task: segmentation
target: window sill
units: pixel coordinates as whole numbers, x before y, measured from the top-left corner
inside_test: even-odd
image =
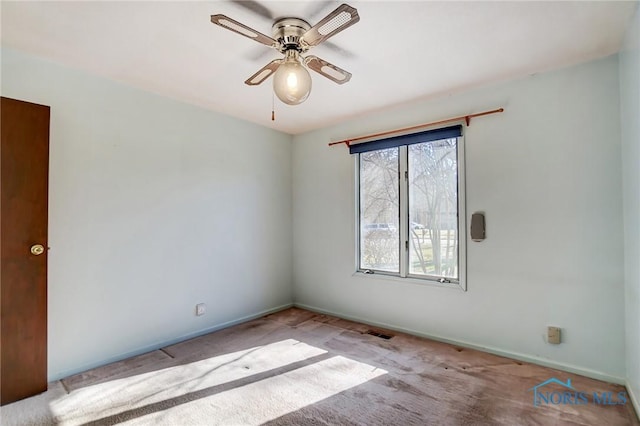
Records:
[[[382,273],[365,273],[361,271],[357,271],[352,274],[353,277],[378,279],[389,281],[393,281],[402,283],[415,284],[432,287],[453,289],[465,292],[466,290],[461,283],[443,283],[433,280],[410,277],[405,278],[393,275],[389,275]]]

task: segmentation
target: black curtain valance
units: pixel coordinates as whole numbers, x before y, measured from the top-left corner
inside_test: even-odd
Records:
[[[422,143],[445,139],[460,137],[462,134],[462,124],[448,127],[430,130],[404,135],[391,137],[383,139],[351,145],[349,146],[350,154],[362,153],[376,150],[392,148],[400,146]]]

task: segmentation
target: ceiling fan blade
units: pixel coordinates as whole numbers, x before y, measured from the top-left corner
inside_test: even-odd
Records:
[[[310,55],[305,58],[305,64],[311,69],[338,84],[343,84],[351,80],[352,74],[316,56]]]
[[[257,1],[253,0],[231,0],[231,2],[250,11],[251,12],[256,14],[271,21],[272,21],[276,18],[271,11],[266,7],[261,4]]]
[[[323,1],[316,0],[318,1],[308,2],[310,3],[308,8],[306,8],[305,13],[302,15],[314,20],[318,17],[321,12],[326,12],[329,7],[334,6],[338,2],[335,0],[321,0]]]
[[[252,86],[259,85],[269,77],[277,70],[281,63],[283,59],[277,59],[272,61],[266,65],[258,71],[245,81],[245,84]]]
[[[211,15],[211,22],[224,28],[249,38],[270,47],[274,47],[277,45],[277,41],[272,38],[265,35],[222,14],[218,14],[214,15]]]
[[[356,9],[346,4],[342,4],[310,29],[302,36],[303,41],[310,46],[316,46],[332,36],[356,23],[360,20],[358,13]]]
[[[356,55],[352,52],[346,49],[341,46],[330,41],[326,41],[322,43],[323,47],[328,49],[345,58],[347,58],[351,59],[356,57]]]

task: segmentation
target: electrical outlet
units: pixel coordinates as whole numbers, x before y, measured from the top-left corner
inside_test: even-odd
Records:
[[[548,343],[553,344],[557,344],[561,343],[561,330],[559,327],[555,327],[549,326],[548,329],[548,340],[547,338]]]
[[[203,303],[199,303],[201,304],[197,304],[196,307],[195,312],[196,316],[200,316],[205,314],[206,310],[206,305]]]

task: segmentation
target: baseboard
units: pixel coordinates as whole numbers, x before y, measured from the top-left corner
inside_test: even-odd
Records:
[[[629,397],[635,410],[636,415],[640,421],[640,401],[634,393],[633,388],[627,380],[626,383],[626,390]]]
[[[134,350],[80,366],[76,368],[61,371],[53,373],[47,378],[49,382],[59,380],[72,375],[98,367],[152,351],[203,335],[246,322],[276,312],[292,307],[293,303],[288,303],[239,318],[212,326],[196,331],[188,333],[172,339],[154,343]]]
[[[447,338],[442,336],[425,333],[415,330],[380,322],[323,309],[302,303],[294,302],[293,306],[308,310],[370,325],[422,337],[441,342],[478,350],[500,356],[560,370],[615,384],[626,385],[626,379],[597,371],[529,355],[464,341]],[[636,403],[633,404],[637,407]]]

